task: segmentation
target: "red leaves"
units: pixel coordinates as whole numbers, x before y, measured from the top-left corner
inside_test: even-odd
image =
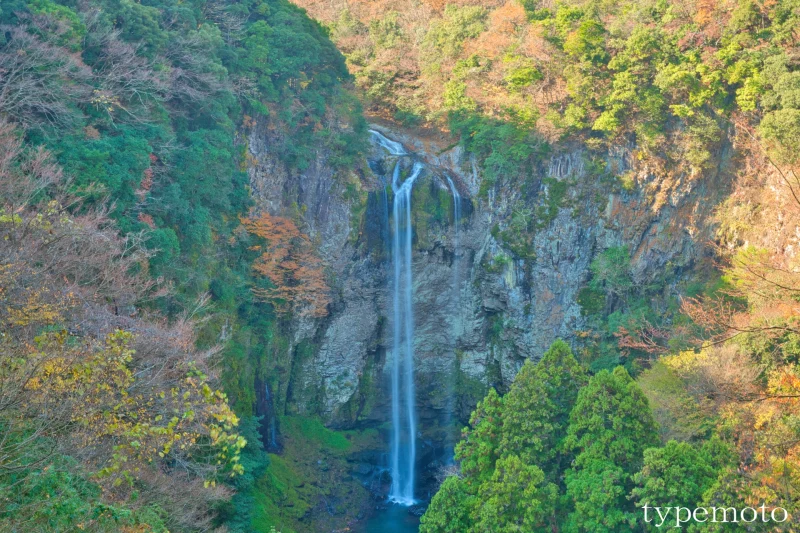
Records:
[[[268,279],[273,286],[267,289],[259,288],[253,289],[255,295],[271,302],[279,313],[292,312],[300,316],[322,317],[328,315],[327,306],[330,302],[329,288],[326,282],[322,260],[315,254],[308,236],[301,232],[293,221],[288,218],[273,216],[265,213],[256,218],[249,218],[240,220],[246,230],[251,234],[264,239],[265,245],[252,246],[253,250],[262,251],[261,256],[252,264],[255,273]]]

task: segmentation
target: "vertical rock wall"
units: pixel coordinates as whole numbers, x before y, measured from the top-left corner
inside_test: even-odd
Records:
[[[578,344],[577,334],[585,325],[576,296],[588,279],[590,262],[597,253],[611,246],[627,245],[631,251],[635,281],[642,284],[656,277],[666,267],[689,270],[702,252],[694,242],[701,242],[714,185],[720,178],[719,172],[687,184],[655,208],[646,171],[637,171],[638,192],[630,192],[587,171],[586,155],[579,145],[557,153],[520,187],[507,187],[479,197],[481,177],[476,164],[461,149],[377,126],[386,136],[399,141],[428,167],[415,186],[415,254],[413,260],[416,328],[415,355],[418,407],[422,437],[433,447],[445,438],[446,381],[454,378],[459,395],[458,414],[463,420],[488,387],[507,385],[526,358],[538,358],[557,337]],[[346,427],[379,427],[389,416],[388,380],[391,357],[391,302],[388,278],[392,262],[384,242],[388,233],[380,182],[374,172],[335,174],[326,164],[326,154],[320,151],[314,165],[302,173],[291,172],[271,154],[269,132],[256,128],[247,139],[251,157],[250,182],[259,208],[277,214],[300,216],[329,266],[334,296],[330,316],[321,320],[302,320],[291,323],[287,348],[294,368],[277,392],[285,411],[321,415],[328,424]],[[506,228],[515,210],[522,206],[533,212],[552,204],[556,189],[566,192],[533,237],[529,259],[515,259],[495,235]],[[464,200],[458,263],[454,263],[452,205],[442,200],[450,195],[445,174],[454,180]],[[630,147],[618,147],[606,156],[606,165],[617,175],[634,172]],[[459,264],[461,285],[460,306],[452,305],[453,264]],[[376,146],[371,156],[373,169],[389,168],[385,153]],[[357,199],[347,194],[347,184],[356,181],[362,192]]]

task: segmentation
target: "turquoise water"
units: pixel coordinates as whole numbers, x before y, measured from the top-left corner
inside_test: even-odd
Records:
[[[378,511],[371,517],[367,523],[363,533],[418,533],[419,527],[419,518],[408,514],[408,508],[404,506],[390,504],[386,510]]]

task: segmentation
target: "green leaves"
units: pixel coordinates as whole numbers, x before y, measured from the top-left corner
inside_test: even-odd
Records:
[[[716,479],[717,473],[696,448],[688,443],[671,440],[662,448],[652,448],[645,451],[643,469],[633,477],[639,486],[632,491],[632,495],[636,497],[638,507],[648,503],[653,506],[666,505],[692,507],[701,500],[703,494]]]
[[[514,455],[506,455],[497,462],[492,478],[483,483],[479,489],[477,500],[482,503],[477,510],[477,515],[473,532],[512,533],[527,531],[534,531],[545,523],[546,518],[552,514],[557,494],[557,486],[544,483],[544,474],[541,469],[522,460]]]
[[[575,461],[579,467],[582,462],[594,457],[607,459],[617,464],[626,465],[626,470],[633,472],[637,470],[643,450],[658,443],[657,428],[644,393],[623,367],[617,367],[612,372],[604,370],[595,375],[579,393],[574,407],[571,411],[567,441],[567,447],[579,451]]]
[[[548,474],[548,479],[557,480],[560,466],[569,462],[564,455],[563,440],[566,436],[569,413],[577,397],[579,389],[586,384],[587,376],[574,358],[569,347],[564,341],[557,340],[537,364],[527,361],[517,375],[509,393],[504,397],[503,430],[500,446],[505,452],[517,455],[526,462],[540,465]]]
[[[634,506],[626,499],[633,486],[633,475],[640,467],[645,449],[659,444],[657,428],[644,393],[623,367],[618,367],[612,372],[604,370],[595,375],[579,393],[570,417],[566,447],[576,453],[572,468],[566,474],[567,496],[576,505],[569,518],[571,531],[610,532],[625,524],[632,525],[636,518]]]
[[[473,485],[481,483],[491,477],[495,463],[500,455],[499,445],[501,437],[503,408],[502,400],[494,389],[490,389],[485,399],[477,405],[471,416],[470,421],[471,428],[465,428],[462,440],[456,447],[456,459],[460,461],[461,470],[468,479],[468,484]]]
[[[476,497],[469,492],[465,481],[457,476],[449,476],[442,484],[432,499],[428,509],[421,519],[420,533],[464,533],[470,531],[473,521],[471,517],[472,510],[477,501]]]
[[[446,480],[423,519],[422,532],[463,532],[482,533],[488,531],[500,533],[536,531],[555,519],[563,469],[571,460],[562,443],[567,433],[568,416],[579,390],[586,382],[586,375],[575,360],[568,345],[562,341],[556,341],[537,364],[527,360],[518,374],[507,395],[501,398],[493,388],[472,414],[470,425],[456,449],[456,458],[460,463],[460,477],[454,476]]]
[[[462,110],[450,114],[450,127],[454,132],[458,132],[466,149],[475,153],[483,163],[484,171],[483,183],[490,183],[504,177],[514,178],[522,176],[549,152],[549,145],[537,135],[531,124],[513,119],[501,120],[483,117],[476,113]],[[461,90],[466,88],[452,81],[454,89]]]
[[[447,57],[454,57],[460,52],[462,45],[467,39],[477,37],[485,28],[486,10],[481,6],[468,6],[460,7],[453,5],[446,5],[444,13],[444,17],[433,24],[423,40],[425,44],[433,54],[441,54]]]
[[[457,449],[456,458],[460,463],[460,475],[447,478],[423,519],[422,532],[504,533],[538,531],[551,527],[564,527],[564,531],[613,533],[634,525],[637,520],[636,510],[629,497],[634,486],[634,474],[640,469],[646,449],[659,444],[656,425],[643,392],[623,368],[602,371],[590,379],[574,358],[568,344],[557,340],[537,363],[526,362],[518,373],[508,393],[502,398],[492,389],[476,409]],[[655,469],[657,450],[649,453],[651,467],[647,476]]]
[[[565,52],[571,56],[595,65],[601,65],[605,63],[609,60],[609,56],[604,47],[606,34],[605,29],[600,21],[590,18],[581,21],[577,28],[566,33],[563,46]]]
[[[768,143],[772,152],[780,162],[793,164],[800,160],[800,155],[796,149],[800,142],[800,109],[791,108],[772,111],[765,115],[759,127],[760,133]]]
[[[594,291],[603,291],[609,296],[626,297],[633,287],[633,282],[630,272],[630,254],[628,248],[624,246],[608,248],[596,256],[592,261],[590,268],[593,277],[589,283],[589,288]]]
[[[80,530],[101,533],[115,533],[130,528],[162,533],[167,531],[162,519],[163,511],[155,505],[140,506],[134,510],[120,504],[107,504],[102,501],[100,487],[89,480],[87,475],[74,460],[59,454],[50,457],[52,443],[39,438],[32,446],[28,445],[29,467],[11,472],[0,471],[0,523],[11,531],[46,531],[56,533],[65,533]],[[18,435],[6,435],[12,440]],[[49,463],[44,467],[40,466],[43,461]]]

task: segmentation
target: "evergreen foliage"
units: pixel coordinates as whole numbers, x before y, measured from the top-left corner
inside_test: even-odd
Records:
[[[335,168],[353,167],[366,145],[366,126],[359,103],[346,87],[351,80],[343,59],[323,28],[286,0],[217,1],[15,0],[3,3],[0,13],[0,130],[6,135],[6,120],[17,125],[17,135],[24,146],[47,148],[65,176],[70,203],[64,216],[85,217],[108,210],[109,225],[132,243],[124,266],[146,281],[147,290],[127,293],[124,286],[101,304],[123,310],[135,306],[149,316],[180,324],[188,314],[198,321],[196,334],[189,343],[215,354],[215,366],[223,360],[221,381],[229,397],[208,387],[201,365],[189,375],[190,385],[173,386],[186,405],[171,423],[172,410],[164,410],[158,424],[141,414],[137,424],[127,420],[129,402],[148,400],[135,393],[117,405],[117,427],[107,420],[93,420],[100,433],[119,440],[112,462],[88,466],[70,463],[68,450],[59,471],[42,469],[71,501],[85,500],[85,506],[54,502],[51,531],[70,530],[63,518],[72,512],[86,530],[148,530],[137,521],[152,500],[158,508],[146,518],[152,530],[188,531],[216,526],[214,509],[225,490],[209,485],[207,497],[193,497],[200,518],[185,519],[154,486],[143,483],[138,503],[125,502],[126,494],[97,493],[88,478],[98,472],[109,479],[136,479],[135,462],[159,446],[165,460],[206,475],[209,484],[223,480],[175,454],[198,439],[204,462],[215,459],[210,451],[224,440],[239,474],[243,463],[250,473],[237,482],[237,502],[247,501],[255,487],[251,478],[266,469],[267,459],[253,434],[254,376],[271,365],[264,360],[277,328],[274,307],[253,299],[252,287],[267,287],[250,269],[257,257],[246,232],[237,230],[251,206],[247,176],[248,152],[236,135],[258,128],[270,131],[273,152],[288,169],[301,170],[323,153]],[[225,519],[245,531],[253,530],[247,505],[227,507]],[[129,369],[140,357],[121,360],[115,385],[123,391],[137,386]],[[240,418],[228,411],[228,397],[240,416],[250,442],[239,456],[243,442],[233,430]],[[47,186],[27,201],[30,210],[41,210],[52,191]],[[9,481],[0,465],[0,490],[35,479],[37,468],[29,469],[30,477]],[[0,200],[0,219],[7,209],[6,180],[17,179],[4,172]],[[83,442],[74,453],[83,457],[94,456],[82,448],[97,445]],[[26,491],[18,493],[17,504],[28,507]],[[112,528],[100,519],[113,514],[118,520]],[[190,498],[193,489],[175,489],[179,496]],[[0,274],[10,259],[0,259]],[[176,373],[190,362],[170,367]],[[11,414],[0,411],[0,423]],[[191,424],[206,424],[202,432]],[[104,355],[91,360],[99,365]]]
[[[634,531],[655,525],[644,523],[643,504],[665,507],[679,505],[693,508],[706,500],[718,484],[723,482],[735,461],[731,446],[715,436],[697,445],[671,440],[662,446],[649,404],[641,388],[622,367],[601,371],[590,378],[574,358],[568,344],[557,340],[538,363],[526,362],[505,396],[500,397],[493,389],[478,406],[458,448],[459,471],[445,480],[422,519],[421,532],[545,531],[600,532]]]

